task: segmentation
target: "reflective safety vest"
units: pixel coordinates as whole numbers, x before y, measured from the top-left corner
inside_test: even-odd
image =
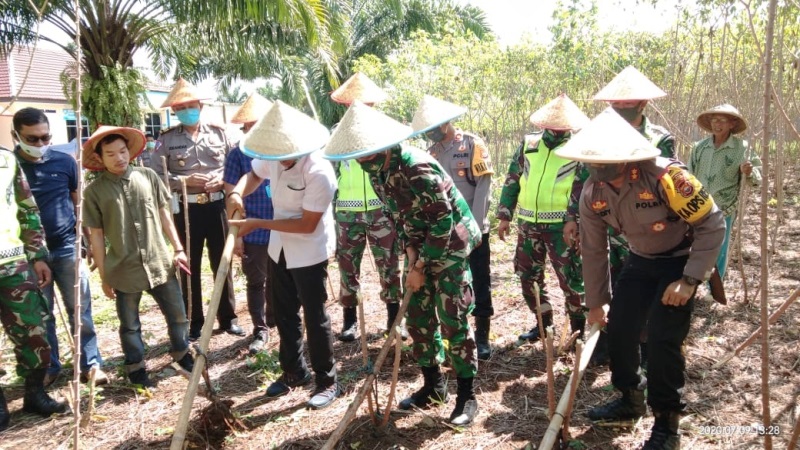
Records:
[[[374,191],[367,175],[356,161],[342,161],[339,168],[338,191],[336,202],[336,211],[345,211],[364,212],[376,209],[381,208],[383,204]]]
[[[541,138],[541,133],[525,136],[525,146],[523,150],[526,162],[520,181],[520,192],[518,214],[519,219],[534,223],[562,223],[565,218],[573,181],[576,174],[577,162],[562,158],[555,154],[555,149],[549,150]]]
[[[0,266],[14,261],[26,258],[24,249],[24,245],[20,237],[21,227],[17,218],[18,207],[16,199],[14,182],[17,170],[17,164],[15,155],[9,151],[2,149],[0,152],[0,191],[3,214],[6,218],[0,222]]]

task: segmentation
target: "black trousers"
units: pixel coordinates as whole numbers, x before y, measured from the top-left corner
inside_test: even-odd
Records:
[[[209,260],[212,270],[216,275],[221,258],[228,229],[224,200],[203,204],[189,204],[189,223],[191,248],[187,248],[190,261],[192,297],[192,316],[190,320],[190,334],[198,334],[204,325],[204,317],[202,295],[201,268],[203,249],[207,247]],[[217,318],[221,329],[226,329],[237,322],[232,276],[229,271],[225,286],[222,292]],[[186,247],[186,235],[183,205],[180,212],[173,217],[182,244]],[[187,275],[180,270],[184,303],[188,310],[188,304]]]
[[[482,235],[482,244],[471,252],[469,259],[469,263],[473,278],[473,290],[475,297],[475,307],[471,315],[477,317],[491,317],[494,313],[492,302],[491,287],[491,275],[490,271],[491,255],[489,240],[489,234],[487,233]]]
[[[684,384],[685,359],[682,353],[682,345],[689,331],[694,297],[682,306],[667,306],[662,303],[661,298],[668,285],[681,278],[688,256],[650,260],[631,253],[625,264],[616,283],[610,308],[607,330],[612,382],[616,388],[622,390],[636,387],[643,381],[638,371],[640,362],[639,351],[640,333],[644,327],[647,338],[648,360],[647,379],[648,403],[655,411],[681,411],[685,405],[680,401]]]
[[[268,332],[268,327],[275,327],[275,322],[271,300],[270,280],[268,276],[268,244],[252,244],[244,242],[244,256],[242,260],[242,267],[246,280],[246,285],[248,310],[253,324],[253,336]]]
[[[275,319],[280,337],[279,358],[282,370],[286,373],[301,374],[308,371],[303,354],[303,323],[300,316],[300,308],[302,305],[312,368],[314,372],[317,388],[323,388],[332,385],[336,380],[336,364],[333,351],[333,336],[330,319],[325,308],[327,293],[325,285],[327,277],[327,260],[311,266],[287,269],[284,254],[282,251],[278,263],[268,258],[269,275],[271,282],[273,304]]]

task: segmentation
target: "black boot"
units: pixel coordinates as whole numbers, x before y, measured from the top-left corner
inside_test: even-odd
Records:
[[[625,421],[638,419],[645,415],[646,411],[645,398],[644,391],[634,388],[622,390],[622,397],[600,406],[595,407],[587,412],[587,417],[591,420],[597,422],[608,422]]]
[[[433,402],[447,402],[447,386],[444,379],[441,374],[438,365],[431,367],[421,367],[424,378],[424,386],[415,392],[409,397],[399,402],[399,408],[402,410],[409,410],[415,407],[423,409],[427,407]]]
[[[601,330],[593,353],[591,357],[589,365],[592,366],[600,366],[607,365],[610,359],[608,351],[608,342],[607,333]]]
[[[579,332],[577,339],[584,340],[584,333],[586,321],[585,317],[571,317],[570,320],[571,333]]]
[[[655,419],[650,438],[645,443],[641,450],[680,450],[680,436],[679,431],[680,413],[675,411],[653,411]]]
[[[399,303],[389,303],[385,306],[387,306],[387,337],[393,326],[399,311]],[[403,340],[407,340],[408,336],[407,328],[401,319],[400,328],[400,338]]]
[[[45,369],[36,369],[31,371],[25,381],[25,391],[23,403],[23,411],[30,413],[35,413],[45,417],[48,417],[54,413],[58,413],[63,414],[69,412],[69,405],[65,402],[58,402],[54,400],[45,392],[43,383],[45,375]]]
[[[479,317],[475,316],[475,339],[477,350],[477,356],[479,360],[487,360],[492,356],[492,350],[489,341],[491,319],[488,317]]]
[[[0,432],[1,432],[8,428],[10,421],[10,413],[2,390],[0,387]]]
[[[479,411],[478,404],[473,391],[473,384],[474,378],[463,378],[459,377],[457,380],[457,396],[456,405],[450,416],[450,422],[452,425],[465,427],[471,426]]]
[[[519,335],[519,340],[526,340],[532,342],[537,342],[540,338],[540,329],[538,325],[537,325],[528,332],[523,334]],[[545,333],[547,328],[553,326],[553,319],[552,312],[542,314],[543,326]]]
[[[338,338],[340,341],[347,342],[353,342],[358,336],[357,307],[343,307],[343,322],[342,331]]]

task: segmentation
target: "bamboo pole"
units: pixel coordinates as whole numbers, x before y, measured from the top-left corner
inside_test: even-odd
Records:
[[[81,449],[80,432],[81,413],[80,408],[80,396],[81,324],[81,312],[82,308],[80,271],[81,261],[82,239],[76,239],[75,246],[75,258],[73,295],[75,300],[73,306],[74,310],[73,362],[73,379],[71,383],[71,390],[74,410],[73,449]],[[82,100],[81,96],[82,84],[82,72],[79,49],[76,54],[76,81],[75,100],[76,108],[75,112],[77,133],[76,142],[78,146],[77,154],[77,166],[82,168],[82,153],[81,148],[83,128],[82,123]],[[84,177],[83,170],[78,169],[77,182],[78,202],[76,206],[76,234],[80,235],[82,228],[82,216]],[[81,49],[80,4],[79,0],[73,2],[75,17],[75,47]]]
[[[385,427],[388,423],[391,411],[391,408],[393,404],[399,375],[399,368],[402,350],[402,341],[396,337],[399,333],[399,329],[395,335],[395,353],[392,374],[392,381],[383,418],[380,425],[381,428]]]
[[[542,440],[538,448],[540,450],[548,450],[552,448],[558,438],[561,427],[574,400],[574,393],[572,389],[573,383],[576,387],[578,382],[579,383],[588,364],[598,339],[601,326],[599,323],[595,323],[591,328],[585,345],[580,357],[578,370],[573,372],[570,376],[567,386],[559,401],[558,405]]]
[[[540,334],[540,339],[542,342],[546,357],[547,387],[548,409],[548,419],[552,419],[553,414],[555,410],[555,390],[553,370],[552,327],[549,329],[544,329],[539,290],[538,286],[534,291],[534,295],[536,306],[536,312]]]
[[[735,350],[727,355],[718,362],[712,366],[712,369],[718,369],[735,357],[745,348],[752,344],[761,333],[763,326],[752,333],[747,339],[737,346]],[[768,323],[771,325],[775,323],[780,317],[797,298],[800,294],[800,289],[796,289],[792,295],[774,312],[769,316]]]
[[[363,302],[363,298],[359,298],[357,306],[359,327],[360,331],[360,340],[362,352],[362,360],[365,369],[368,369],[370,364],[366,332],[365,318]],[[378,422],[375,413],[375,406],[373,404],[372,396],[368,396],[368,409],[374,424]]]
[[[198,385],[207,362],[205,357],[198,357],[195,362],[178,420],[173,435],[170,447],[171,450],[182,450],[194,399],[197,393]],[[222,293],[225,286],[230,268],[234,244],[238,231],[238,226],[230,226],[228,232],[218,270],[216,274],[213,292],[208,306],[207,317],[216,317]],[[206,320],[202,329],[201,336],[198,342],[202,355],[206,355],[213,330],[214,320]],[[240,218],[239,211],[232,217],[236,219]]]
[[[187,264],[190,269],[191,267],[191,243],[190,230],[189,207],[186,181],[186,177],[180,176],[183,209],[184,221],[184,234],[185,236],[184,251],[187,258]],[[187,290],[187,318],[191,324],[192,318],[192,305],[192,286],[191,275],[186,274],[186,278],[187,282],[185,287]],[[165,176],[168,176],[166,166],[165,168]],[[181,278],[179,273],[179,279]],[[202,254],[200,256],[202,259]]]
[[[411,289],[406,289],[403,300],[392,328],[387,339],[382,348],[377,358],[372,372],[368,375],[342,419],[321,450],[332,450],[341,438],[347,427],[354,417],[364,399],[371,391],[378,372],[388,354],[389,349],[392,347],[393,339],[397,339],[399,327],[408,307],[412,293]],[[172,450],[179,450],[179,448],[175,448]]]
[[[577,377],[571,377],[570,382],[567,387],[570,400],[568,403],[566,412],[564,415],[563,423],[561,431],[562,442],[568,442],[570,438],[569,429],[570,420],[574,404],[574,399],[576,394],[579,381]],[[573,373],[581,370],[580,365],[583,349],[583,342],[579,340],[576,344],[574,367],[573,368]]]

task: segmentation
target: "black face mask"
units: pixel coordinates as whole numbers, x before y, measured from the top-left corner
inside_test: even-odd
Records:
[[[359,163],[362,169],[366,172],[371,174],[375,174],[379,172],[383,167],[388,157],[388,153],[385,151],[380,153],[379,153],[372,159],[365,161]]]
[[[553,149],[557,147],[566,140],[569,135],[569,131],[556,131],[548,129],[545,129],[542,138],[545,144],[549,149]]]
[[[441,142],[446,137],[446,133],[442,131],[440,127],[437,127],[433,129],[426,132],[425,134],[428,139],[436,143]]]
[[[634,121],[639,115],[641,113],[639,105],[627,108],[611,107],[624,119],[630,123]]]
[[[587,168],[592,179],[599,182],[610,182],[619,177],[623,172],[624,164],[604,164],[600,165],[588,164]]]

